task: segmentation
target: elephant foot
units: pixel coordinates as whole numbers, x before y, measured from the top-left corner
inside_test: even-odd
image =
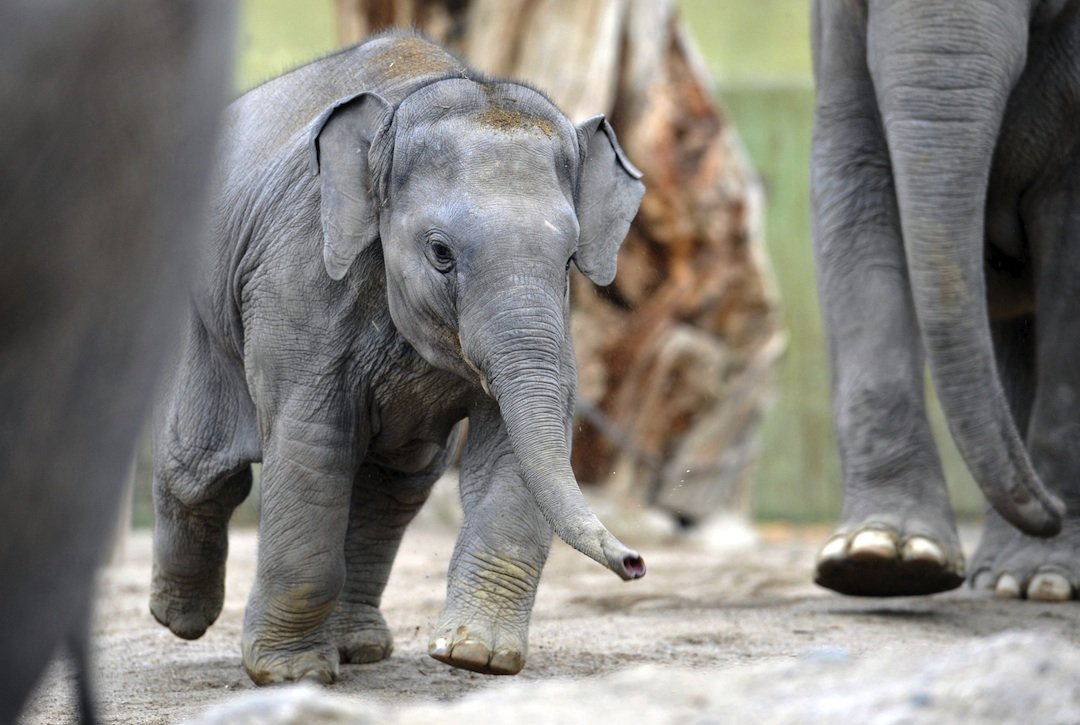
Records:
[[[1027,536],[1015,529],[994,512],[988,512],[983,537],[976,552],[969,582],[972,588],[979,591],[990,592],[1003,599],[1023,599],[1048,602],[1073,600],[1080,598],[1080,521],[1074,516],[1066,517],[1061,533],[1049,540]]]
[[[224,567],[219,567],[203,576],[177,576],[168,574],[155,564],[152,576],[150,603],[150,611],[156,621],[165,626],[178,637],[189,640],[200,638],[220,614],[224,600]]]
[[[374,606],[363,604],[350,604],[340,601],[324,628],[330,640],[337,646],[341,662],[348,664],[364,664],[376,662],[390,657],[393,650],[393,638],[389,628],[381,612]]]
[[[527,647],[526,632],[495,624],[452,617],[444,614],[427,649],[430,656],[449,665],[486,674],[501,675],[514,675],[521,671],[525,664]]]
[[[963,582],[964,562],[956,532],[948,527],[935,534],[927,533],[927,526],[909,527],[870,522],[855,527],[841,527],[823,546],[817,557],[815,581],[819,585],[847,595],[878,597],[924,595],[955,589]]]
[[[487,674],[512,675],[521,671],[526,662],[528,626],[541,568],[524,560],[475,549],[467,555],[455,552],[456,566],[452,565],[447,603],[432,636],[428,651],[430,656],[449,665]]]
[[[281,647],[277,648],[267,647],[258,640],[250,640],[245,636],[242,647],[244,669],[257,686],[293,681],[306,681],[326,685],[333,683],[337,678],[339,671],[339,655],[337,647],[327,642],[301,649]]]

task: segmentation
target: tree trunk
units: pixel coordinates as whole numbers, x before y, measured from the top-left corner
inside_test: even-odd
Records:
[[[770,369],[784,344],[775,312],[775,298],[761,235],[761,191],[740,149],[733,128],[712,97],[710,82],[677,17],[674,0],[336,0],[342,42],[352,42],[394,25],[419,27],[485,72],[527,81],[547,92],[575,123],[601,112],[609,116],[629,157],[643,172],[648,191],[620,254],[618,276],[610,287],[598,290],[576,272],[572,287],[573,333],[580,374],[579,421],[575,428],[573,463],[580,481],[605,484],[667,510],[687,522],[695,522],[720,509],[745,511],[757,450],[758,431]]]

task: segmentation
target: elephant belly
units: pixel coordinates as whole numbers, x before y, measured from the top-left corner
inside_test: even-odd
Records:
[[[395,446],[390,450],[386,450],[384,446],[374,447],[369,450],[369,457],[371,461],[385,468],[407,474],[416,473],[427,468],[444,449],[445,445],[445,439],[440,443],[425,440],[413,439]]]
[[[409,385],[387,390],[377,397],[384,401],[376,410],[373,419],[375,433],[368,443],[368,458],[385,468],[406,473],[415,473],[428,467],[449,445],[455,425],[467,416],[469,392],[464,386],[457,384],[457,377],[434,370],[432,374],[413,377]]]

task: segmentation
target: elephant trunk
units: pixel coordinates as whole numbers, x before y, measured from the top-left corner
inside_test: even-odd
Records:
[[[523,479],[543,515],[563,541],[627,580],[644,577],[645,565],[642,557],[615,538],[592,512],[580,490],[570,464],[570,421],[574,383],[572,362],[567,370],[563,355],[567,337],[564,303],[551,295],[550,285],[518,278],[516,285],[500,287],[499,293],[474,307],[472,314],[462,314],[462,352],[480,374],[487,390],[497,400],[512,448],[520,464]],[[507,300],[513,300],[518,307],[507,311]]]
[[[871,8],[868,37],[868,59],[891,157],[913,298],[932,375],[954,440],[987,499],[1001,515],[1026,533],[1049,537],[1060,530],[1064,506],[1039,480],[1014,422],[996,370],[989,328],[983,267],[984,211],[992,156],[1009,94],[1025,63],[1028,13],[1025,3],[1008,0],[966,5],[945,0],[901,1]]]

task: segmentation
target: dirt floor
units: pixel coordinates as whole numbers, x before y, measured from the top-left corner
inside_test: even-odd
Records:
[[[827,533],[825,529],[759,528],[755,544],[738,533],[686,540],[662,532],[662,527],[641,525],[637,537],[625,517],[612,529],[644,553],[650,569],[645,579],[627,584],[557,541],[542,579],[532,624],[528,662],[516,678],[496,678],[450,668],[426,656],[428,634],[439,616],[455,528],[439,517],[428,515],[409,529],[385,596],[383,609],[396,637],[392,658],[373,665],[343,666],[340,681],[329,690],[376,709],[376,722],[406,707],[441,704],[487,688],[487,697],[537,706],[536,697],[588,698],[590,681],[636,691],[663,688],[665,697],[677,695],[685,682],[686,697],[671,709],[650,710],[649,719],[668,720],[663,713],[708,713],[711,707],[737,712],[715,699],[717,690],[695,682],[695,673],[708,673],[710,683],[734,676],[739,690],[766,697],[804,671],[810,679],[797,692],[825,688],[815,674],[844,663],[848,674],[832,687],[841,712],[859,687],[870,687],[907,666],[912,678],[925,678],[935,662],[961,662],[957,667],[989,667],[985,659],[1007,660],[1025,649],[1067,668],[1064,682],[1080,683],[1080,606],[1002,602],[962,592],[927,598],[868,600],[841,597],[815,587],[809,580],[814,552]],[[147,609],[151,559],[149,531],[134,532],[121,560],[103,573],[94,638],[97,663],[96,685],[105,723],[166,723],[191,718],[224,701],[255,689],[240,667],[239,643],[243,609],[254,571],[255,533],[242,529],[232,533],[225,609],[218,623],[199,641],[182,641],[154,622]],[[24,715],[24,723],[65,723],[75,718],[67,663],[58,662],[49,672]],[[928,708],[929,696],[916,689],[892,697],[908,708]],[[1039,662],[1029,698],[1052,684],[1047,662]],[[972,689],[950,684],[942,698],[978,698]],[[587,689],[562,696],[544,689],[549,681]],[[802,709],[791,719],[764,716],[760,721],[802,721],[809,711]],[[989,654],[961,649],[982,642],[991,642]],[[1004,711],[992,709],[983,720],[1011,719]],[[1079,685],[1073,683],[1067,706],[1080,702]],[[741,673],[758,673],[753,683],[737,679]],[[1012,684],[1018,676],[1007,670],[1000,675]],[[1063,723],[1080,711],[1066,708]],[[1053,647],[1066,648],[1065,654],[1047,654]],[[862,673],[852,663],[868,663]],[[1000,686],[983,683],[991,693]]]

